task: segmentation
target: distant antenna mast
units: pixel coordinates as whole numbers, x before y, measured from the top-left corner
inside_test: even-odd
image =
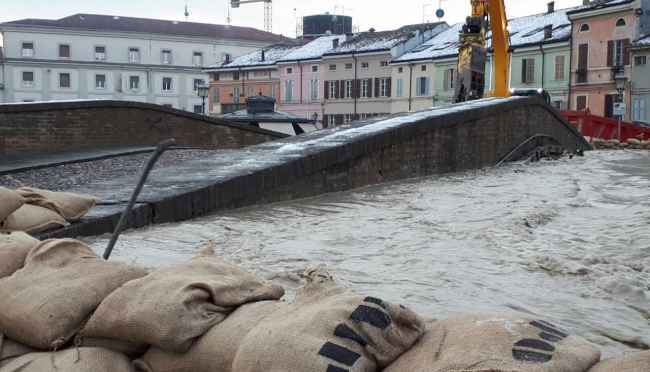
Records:
[[[227,16],[226,21],[228,26],[232,25],[231,24],[232,19],[231,16],[230,10],[230,6],[227,5]]]
[[[188,11],[188,0],[186,0],[184,16],[185,16],[185,20],[187,23],[188,19],[188,18],[190,14]]]
[[[232,8],[239,8],[240,4],[244,4],[264,2],[264,30],[267,32],[272,33],[272,0],[229,0],[230,4]]]

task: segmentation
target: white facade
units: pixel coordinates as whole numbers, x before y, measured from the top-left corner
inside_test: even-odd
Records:
[[[4,41],[4,55],[0,61],[0,83],[5,87],[0,92],[0,103],[78,99],[113,99],[155,103],[189,111],[197,111],[202,102],[194,88],[196,81],[209,81],[208,74],[201,71],[202,66],[222,61],[226,55],[237,56],[265,47],[273,42],[193,37],[181,35],[65,28],[10,24],[6,23],[0,26]],[[175,23],[169,21],[171,29]]]

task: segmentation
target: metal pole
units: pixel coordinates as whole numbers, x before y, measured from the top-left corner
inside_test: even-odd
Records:
[[[205,97],[202,97],[202,109],[203,115],[206,115],[205,106]]]
[[[620,144],[621,138],[621,131],[622,121],[623,115],[619,115],[618,118],[618,140]],[[618,93],[620,94],[619,99],[622,103],[623,101],[623,93],[621,92]]]

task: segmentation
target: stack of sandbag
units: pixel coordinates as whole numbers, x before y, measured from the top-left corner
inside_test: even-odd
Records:
[[[93,196],[61,192],[56,192],[32,188],[22,187],[15,192],[26,199],[30,204],[43,207],[56,212],[67,221],[75,221],[81,218],[101,200]]]
[[[0,368],[8,364],[15,359],[29,353],[35,352],[34,349],[9,339],[2,334],[0,334]]]
[[[0,332],[11,339],[36,349],[45,350],[52,350],[63,347],[81,329],[85,321],[106,297],[122,285],[130,281],[148,275],[146,270],[121,263],[104,260],[83,243],[70,239],[44,241],[34,247],[28,254],[23,268],[12,275],[1,280],[0,289]]]
[[[646,372],[650,371],[650,351],[644,351],[642,352],[636,352],[617,357],[604,360],[594,366],[589,372]]]
[[[130,354],[135,354],[138,348],[154,345],[169,352],[183,353],[188,351],[193,342],[223,320],[240,306],[251,302],[280,299],[285,293],[280,285],[268,285],[243,269],[214,256],[213,252],[206,251],[185,263],[157,270],[145,277],[125,284],[105,299],[87,323],[82,333],[82,345],[104,346]]]
[[[0,228],[3,228],[5,224],[8,217],[13,213],[24,205],[26,201],[23,197],[11,190],[5,188],[0,186]]]
[[[135,365],[139,371],[154,372],[190,371],[197,372],[260,372],[349,371],[368,372],[381,370],[389,365],[420,338],[424,330],[424,320],[407,308],[375,298],[348,293],[341,287],[335,284],[330,275],[318,268],[307,273],[307,284],[291,303],[270,302],[243,306],[221,323],[214,327],[185,354],[171,353],[155,347],[151,349]]]
[[[23,268],[24,264],[29,252],[41,242],[27,234],[19,232],[13,233],[0,233],[0,278],[11,276],[15,272]]]
[[[583,338],[572,336],[550,323],[533,318],[515,316],[465,315],[442,320],[428,326],[424,337],[410,350],[389,367],[385,372],[424,372],[457,371],[524,372],[585,372],[600,360],[601,353],[597,347]]]
[[[12,360],[1,369],[2,372],[133,372],[131,362],[126,356],[110,350],[98,348],[80,348],[61,351],[56,353],[48,352],[31,353]]]

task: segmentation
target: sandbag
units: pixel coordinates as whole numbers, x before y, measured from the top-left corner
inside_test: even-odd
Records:
[[[432,372],[455,371],[529,372],[584,372],[600,360],[601,352],[595,345],[579,337],[570,335],[547,322],[533,318],[514,316],[476,315],[465,315],[442,320],[428,326],[424,337],[412,348],[384,371],[389,372]]]
[[[234,359],[232,372],[260,372],[348,371],[361,372],[383,370],[421,337],[425,325],[423,319],[407,308],[375,298],[347,293],[343,288],[335,284],[330,275],[318,268],[307,273],[307,284],[292,303],[268,315],[244,337]]]
[[[20,232],[13,233],[0,233],[0,278],[11,276],[15,272],[23,268],[27,255],[40,241],[27,234]]]
[[[0,228],[2,228],[5,220],[14,212],[25,204],[25,199],[17,193],[9,189],[0,186]]]
[[[630,138],[629,140],[628,138],[626,142],[630,145],[641,145],[642,143],[643,142],[637,139]]]
[[[124,283],[145,276],[148,271],[117,262],[104,260],[83,243],[70,239],[52,239],[40,243],[29,252],[23,269],[2,280],[0,287],[0,332],[14,340],[41,350],[52,350],[61,346],[71,339],[81,328],[84,322],[106,297]]]
[[[14,359],[30,353],[34,352],[35,350],[27,346],[14,341],[9,339],[2,334],[0,334],[0,368],[14,360]]]
[[[0,232],[16,232],[37,233],[58,227],[64,227],[70,225],[67,221],[57,213],[49,209],[34,205],[29,204],[25,204],[9,216],[5,221],[4,226],[0,227]]]
[[[106,298],[88,322],[83,332],[84,337],[97,337],[156,345],[167,351],[184,352],[188,350],[196,338],[200,337],[238,307],[249,302],[280,299],[285,293],[280,285],[266,285],[259,279],[237,266],[206,253],[198,256],[184,263],[157,270],[145,277],[126,284]]]
[[[15,191],[20,195],[28,200],[28,203],[47,208],[56,212],[68,221],[72,221],[77,220],[84,216],[88,211],[102,200],[92,196],[63,192],[56,192],[32,188],[23,187]]]
[[[125,356],[113,351],[99,348],[74,348],[54,353],[50,352],[31,353],[15,359],[0,370],[3,372],[133,372],[130,360]]]
[[[636,352],[617,357],[604,360],[595,365],[589,372],[646,372],[650,371],[650,351],[644,351],[642,352]]]
[[[149,344],[139,343],[132,343],[124,341],[100,338],[93,338],[83,337],[82,332],[76,336],[74,341],[75,345],[79,345],[81,347],[100,348],[107,349],[123,354],[131,358],[141,358],[151,346]]]
[[[287,306],[289,302],[277,301],[262,301],[243,305],[230,315],[222,322],[213,327],[202,337],[195,342],[187,353],[171,353],[154,346],[149,349],[142,359],[134,362],[136,370],[144,372],[230,372],[237,351],[243,339],[263,318],[274,312]]]

